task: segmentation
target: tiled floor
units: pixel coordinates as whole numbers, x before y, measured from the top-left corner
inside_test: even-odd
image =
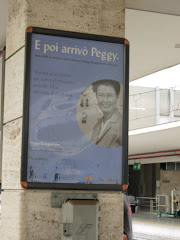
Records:
[[[167,216],[163,215],[159,218],[158,219],[157,214],[143,213],[134,213],[136,214],[132,214],[133,226],[133,238],[139,240],[180,240],[180,219],[177,219],[171,216]]]

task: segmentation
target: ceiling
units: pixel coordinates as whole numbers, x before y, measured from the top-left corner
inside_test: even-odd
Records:
[[[178,0],[126,0],[126,8],[129,9],[134,9],[139,10],[152,12],[161,13],[167,14],[180,16],[180,1]]]
[[[126,37],[130,42],[130,81],[134,80],[151,73],[180,63],[180,48],[175,48],[175,44],[180,44],[180,33],[179,29],[180,23],[180,0],[126,0]],[[175,149],[179,148],[180,136],[180,127],[177,127],[160,131],[138,134],[129,136],[129,148],[130,154],[165,150],[170,149]],[[7,6],[8,0],[0,0],[0,52],[5,45],[7,10]]]
[[[148,128],[139,130],[140,133],[136,134],[137,130],[131,131],[129,133],[129,154],[149,153],[154,152],[162,151],[175,150],[180,149],[180,121],[177,121],[179,122],[163,124],[159,126],[150,127]]]
[[[180,16],[170,15],[158,13],[143,11],[128,9],[126,9],[125,34],[130,43],[130,81],[134,80],[166,68],[171,67],[180,63],[180,48],[175,47],[180,43],[180,33],[179,29],[180,23]]]

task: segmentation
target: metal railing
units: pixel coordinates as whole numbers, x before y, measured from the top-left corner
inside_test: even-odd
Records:
[[[156,198],[152,197],[138,197],[136,198],[138,202],[138,211],[150,211],[148,212],[152,213],[157,211],[157,207]]]

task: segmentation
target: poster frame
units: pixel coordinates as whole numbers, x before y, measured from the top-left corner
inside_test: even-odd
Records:
[[[20,180],[22,187],[26,188],[35,189],[52,189],[75,190],[90,190],[121,191],[125,191],[128,186],[128,118],[129,106],[128,108],[129,100],[129,41],[124,38],[112,37],[100,35],[87,34],[83,33],[72,32],[57,30],[47,29],[34,27],[30,27],[26,29],[25,48],[25,59],[24,82],[23,112],[22,142],[21,165],[21,178]],[[63,37],[80,39],[96,41],[114,43],[118,44],[122,44],[124,48],[124,57],[123,61],[124,65],[123,90],[123,103],[125,107],[123,107],[123,134],[122,157],[122,184],[99,184],[65,183],[56,183],[34,182],[27,182],[28,152],[28,145],[29,117],[30,93],[30,83],[31,61],[31,52],[32,44],[31,46],[32,37],[33,33],[46,35]]]

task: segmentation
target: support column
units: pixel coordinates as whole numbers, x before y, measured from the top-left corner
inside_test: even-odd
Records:
[[[27,190],[22,188],[20,184],[21,152],[22,130],[23,89],[24,73],[24,56],[25,32],[26,28],[31,26],[92,34],[104,35],[111,36],[124,37],[125,7],[125,0],[93,0],[95,1],[73,0],[8,0],[8,25],[7,29],[6,62],[5,95],[4,113],[3,134],[3,140],[2,193],[1,240],[59,240],[61,235],[61,230],[60,226],[61,220],[61,209],[51,208],[51,196],[52,192],[76,192],[78,191],[34,190]],[[116,240],[122,239],[123,231],[123,195],[119,192],[102,192],[96,191],[101,207],[101,218],[99,231],[100,239],[105,240],[111,239]],[[87,193],[89,191],[79,191]]]
[[[169,91],[170,91],[170,115],[169,113],[170,119],[169,118],[170,122],[174,121],[174,90],[172,86]]]
[[[156,87],[156,91],[155,89],[156,93],[156,125],[160,124],[160,91],[159,87]]]

